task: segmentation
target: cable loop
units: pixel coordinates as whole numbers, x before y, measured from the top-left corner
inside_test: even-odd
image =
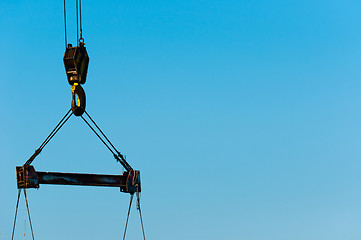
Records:
[[[80,37],[79,40],[79,44],[80,46],[85,45],[84,40],[84,38]]]

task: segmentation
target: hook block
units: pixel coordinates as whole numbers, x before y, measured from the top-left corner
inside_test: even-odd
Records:
[[[89,57],[87,53],[86,48],[82,45],[74,47],[70,45],[66,48],[65,53],[63,59],[66,72],[69,84],[73,86],[74,83],[83,84],[86,82],[87,73],[89,61]]]

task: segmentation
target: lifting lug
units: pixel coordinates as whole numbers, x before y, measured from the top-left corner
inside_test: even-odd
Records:
[[[133,170],[130,170],[128,175],[127,177],[126,186],[126,190],[125,192],[132,194],[133,194],[136,192],[141,192],[140,175],[140,171],[135,170],[131,169]]]

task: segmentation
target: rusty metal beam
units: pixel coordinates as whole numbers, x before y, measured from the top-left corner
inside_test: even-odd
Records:
[[[89,174],[70,173],[52,172],[37,172],[39,184],[47,184],[68,185],[72,185],[95,186],[119,187],[125,187],[126,185],[127,175],[111,175]]]
[[[17,175],[17,182],[18,188],[39,188],[40,184],[70,185],[93,186],[119,187],[122,192],[130,193],[134,193],[137,187],[140,193],[140,180],[139,171],[125,172],[121,175],[114,175],[92,174],[71,173],[53,172],[39,172],[35,171],[34,167],[30,165],[25,165],[16,167]]]

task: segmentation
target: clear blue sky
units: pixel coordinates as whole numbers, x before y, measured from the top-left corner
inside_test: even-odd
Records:
[[[87,82],[84,86],[87,96],[87,109],[131,164],[142,173],[142,205],[147,239],[168,240],[200,239],[255,240],[354,240],[361,238],[361,66],[361,2],[348,0],[231,1],[96,1],[82,0],[84,36],[90,60]],[[0,240],[10,239],[17,192],[14,167],[24,163],[70,107],[71,94],[63,66],[64,40],[63,10],[62,1],[18,1],[0,0],[0,78],[2,90],[0,96]],[[39,190],[29,190],[28,195],[36,239],[121,239],[129,197],[112,188],[41,186]],[[38,171],[84,172],[118,174],[122,168],[79,118],[73,117],[33,162]],[[129,224],[129,239],[140,239],[141,234],[138,216],[134,207]],[[74,2],[68,1],[69,42],[75,43],[75,19]],[[24,232],[24,201],[21,201],[16,237],[21,240]],[[30,239],[28,225],[26,239]]]

